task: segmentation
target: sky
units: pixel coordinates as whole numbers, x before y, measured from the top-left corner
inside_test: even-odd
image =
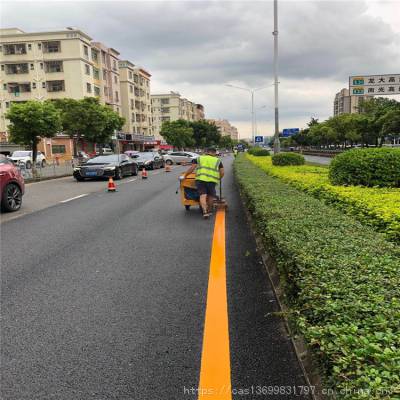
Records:
[[[1,1],[0,27],[17,27],[27,32],[53,30],[68,27],[77,27],[96,40],[116,49],[121,53],[121,58],[142,66],[152,74],[151,93],[176,91],[190,100],[205,105],[206,118],[227,119],[238,128],[241,138],[251,137],[251,119],[250,94],[245,91],[226,86],[228,84],[250,88],[266,87],[254,93],[257,124],[257,134],[268,136],[273,134],[273,4],[272,0],[258,1],[196,1],[69,1],[28,1]],[[352,75],[400,73],[400,0],[315,1],[279,0],[279,84],[280,128],[304,128],[312,116],[324,120],[332,115],[334,94],[348,85],[348,77]]]

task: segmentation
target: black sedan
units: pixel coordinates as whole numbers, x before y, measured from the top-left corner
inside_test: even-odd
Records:
[[[163,158],[159,153],[155,152],[140,152],[138,153],[133,155],[134,159],[134,161],[138,163],[139,168],[142,169],[144,166],[146,169],[150,169],[152,170],[158,168],[164,168],[165,164],[165,162]]]
[[[113,155],[105,155],[94,157],[83,164],[74,168],[73,176],[78,181],[82,181],[86,179],[107,178],[112,177],[116,179],[121,179],[125,176],[130,175],[138,175],[138,164],[128,156],[124,154],[119,155],[115,154]]]

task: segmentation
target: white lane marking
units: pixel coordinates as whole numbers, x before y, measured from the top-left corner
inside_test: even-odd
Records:
[[[70,175],[68,176],[56,178],[45,179],[41,181],[35,182],[27,182],[26,181],[25,186],[35,185],[39,184],[50,183],[56,181],[56,182],[59,181],[68,179],[73,178],[72,175]]]
[[[160,171],[156,171],[158,172],[153,172],[152,175],[155,175],[160,173]]]
[[[133,178],[135,179],[131,179],[127,181],[126,182],[126,183],[133,182],[137,180],[137,178]]]
[[[82,194],[77,196],[61,201],[60,202],[60,203],[64,203],[69,202],[73,200],[87,196],[89,194]]]

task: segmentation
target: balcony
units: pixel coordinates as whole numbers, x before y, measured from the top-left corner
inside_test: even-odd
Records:
[[[30,83],[8,83],[7,87],[8,91],[8,93],[13,94],[14,94],[15,97],[19,97],[21,93],[27,93],[31,92],[31,87]]]
[[[20,64],[6,64],[6,74],[26,74],[29,72],[28,63],[24,63]]]
[[[4,55],[18,55],[27,54],[26,48],[26,44],[5,44],[4,47]]]

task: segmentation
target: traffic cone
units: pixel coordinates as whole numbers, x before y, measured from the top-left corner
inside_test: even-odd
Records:
[[[141,176],[142,174],[142,179],[147,179],[147,172],[145,168],[143,167],[142,172]]]
[[[171,166],[168,162],[165,166],[165,172],[171,172]]]
[[[108,186],[108,192],[115,192],[116,190],[116,186],[114,182],[112,177],[109,177]]]

